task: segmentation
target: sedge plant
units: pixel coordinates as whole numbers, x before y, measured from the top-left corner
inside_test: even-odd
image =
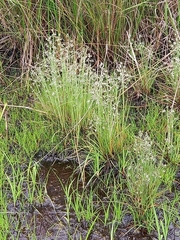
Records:
[[[86,49],[75,50],[75,47],[71,41],[64,45],[59,38],[56,38],[56,42],[52,42],[52,40],[49,40],[48,49],[45,53],[43,60],[40,65],[36,67],[34,72],[32,74],[32,79],[34,83],[34,91],[42,107],[47,114],[48,117],[60,122],[61,130],[65,135],[73,132],[74,136],[78,139],[81,131],[85,131],[88,127],[92,112],[92,101],[90,97],[90,92],[89,90],[90,82],[92,78],[88,78],[89,73],[89,69],[85,69]]]
[[[152,143],[150,138],[147,133],[143,134],[141,131],[138,136],[135,140],[134,149],[134,156],[131,155],[131,160],[129,160],[129,164],[130,164],[127,168],[126,175],[127,185],[128,191],[127,198],[131,205],[130,210],[132,213],[135,223],[142,225],[152,216],[153,208],[156,202],[166,191],[166,186],[164,189],[160,189],[162,182],[163,175],[165,171],[164,163],[160,162],[157,162],[156,156],[153,150]]]

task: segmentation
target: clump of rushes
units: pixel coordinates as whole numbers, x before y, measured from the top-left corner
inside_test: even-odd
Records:
[[[91,119],[93,102],[91,98],[91,95],[89,90],[94,73],[91,73],[85,63],[87,56],[87,48],[76,49],[72,41],[63,44],[61,38],[50,38],[48,41],[47,51],[44,52],[44,56],[42,62],[37,66],[32,74],[32,78],[35,86],[34,90],[37,97],[40,102],[43,109],[47,114],[48,117],[57,121],[58,120],[61,126],[61,130],[65,135],[72,131],[76,138],[78,139],[81,131],[86,131],[89,125],[89,119]]]
[[[130,77],[123,66],[119,64],[116,69],[113,75],[108,75],[104,68],[101,69],[101,75],[97,77],[95,81],[92,86],[92,90],[93,92],[92,96],[94,100],[94,109],[93,113],[92,122],[93,137],[91,141],[94,145],[96,153],[97,149],[105,159],[109,158],[112,159],[120,152],[121,152],[128,137],[128,130],[127,121],[129,112],[129,108],[124,98],[124,92],[127,87],[130,80]]]
[[[128,192],[127,198],[130,203],[130,210],[134,218],[134,222],[140,226],[150,221],[153,215],[153,207],[156,203],[156,202],[165,192],[167,190],[166,187],[159,189],[163,181],[163,176],[165,172],[166,167],[162,162],[158,162],[156,155],[153,149],[153,143],[147,133],[143,134],[141,131],[138,136],[135,140],[134,146],[133,153],[129,161],[129,165],[127,168],[126,176]]]
[[[105,158],[113,158],[115,153],[122,151],[125,140],[126,141],[128,134],[126,122],[129,110],[124,98],[124,92],[131,78],[122,64],[117,65],[116,71],[110,76],[104,66],[100,66],[97,74],[88,64],[91,56],[88,53],[88,49],[84,47],[79,48],[71,41],[63,43],[60,38],[53,36],[48,40],[47,51],[45,51],[43,60],[37,65],[32,73],[32,80],[34,84],[34,91],[37,97],[41,107],[47,114],[49,118],[59,121],[61,129],[65,136],[69,135],[75,139],[76,147],[79,143],[79,139],[87,140],[91,144],[90,149],[95,149],[99,148],[100,155]]]

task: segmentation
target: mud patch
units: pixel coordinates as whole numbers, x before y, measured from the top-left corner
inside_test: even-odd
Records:
[[[42,165],[39,174],[39,182],[45,186],[43,195],[45,196],[44,200],[42,204],[36,203],[30,206],[28,205],[26,209],[22,209],[20,202],[17,206],[9,205],[9,209],[11,212],[11,216],[13,219],[14,229],[11,231],[13,238],[9,237],[9,239],[14,239],[25,240],[29,239],[46,240],[64,240],[68,239],[77,240],[83,239],[92,240],[109,240],[113,239],[122,240],[158,240],[158,236],[156,232],[151,235],[148,234],[145,228],[139,228],[134,226],[132,215],[127,214],[124,216],[121,222],[116,222],[112,220],[108,221],[111,222],[105,226],[103,223],[104,215],[100,211],[98,214],[98,221],[93,226],[92,230],[90,232],[91,223],[84,220],[78,221],[77,217],[72,209],[70,209],[69,218],[67,215],[66,198],[63,187],[73,182],[75,188],[79,188],[80,192],[84,190],[75,163],[69,162],[64,163],[60,162],[47,163]],[[171,224],[169,228],[169,232],[167,240],[180,240],[180,234],[179,221],[177,225]],[[94,201],[98,209],[102,207],[101,202],[96,201],[96,195]],[[110,235],[113,228],[115,229],[113,237]],[[101,194],[97,197],[103,199],[105,195]],[[17,220],[19,224],[16,226]],[[87,181],[89,180],[87,175]],[[177,181],[179,180],[177,175]]]

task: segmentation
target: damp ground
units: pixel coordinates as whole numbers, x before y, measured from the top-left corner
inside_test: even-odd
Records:
[[[13,204],[9,204],[8,209],[9,214],[13,220],[12,221],[11,237],[9,234],[9,239],[15,239],[24,240],[28,239],[49,240],[64,240],[69,239],[78,240],[82,239],[97,240],[109,240],[113,239],[126,240],[159,240],[158,235],[155,231],[150,234],[148,234],[145,227],[135,227],[133,221],[133,217],[129,214],[124,214],[121,221],[119,222],[111,220],[105,226],[104,221],[104,215],[103,211],[98,211],[98,220],[93,222],[89,222],[84,219],[78,220],[74,210],[70,208],[67,214],[67,196],[64,191],[65,186],[67,187],[72,183],[71,192],[74,189],[78,189],[79,195],[85,191],[89,192],[87,185],[89,184],[90,176],[86,172],[85,186],[85,190],[82,183],[80,174],[77,169],[77,165],[73,162],[65,162],[53,161],[50,158],[50,161],[45,161],[41,163],[38,177],[38,181],[44,186],[43,195],[45,196],[42,203],[27,204],[26,208],[22,210],[20,201],[15,207]],[[170,224],[168,232],[168,236],[167,240],[180,240],[180,228],[178,227],[179,223],[177,221],[177,225],[173,224]],[[100,199],[105,201],[106,197],[103,190],[99,189],[96,193],[99,195],[93,197],[93,204],[97,205],[97,209],[101,209],[102,202],[96,199]],[[178,190],[180,182],[180,170],[177,174],[176,182],[175,186]],[[18,221],[18,227],[16,224]]]

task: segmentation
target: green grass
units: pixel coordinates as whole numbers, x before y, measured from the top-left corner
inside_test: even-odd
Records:
[[[75,61],[75,55],[78,54],[73,48],[71,43],[64,48],[62,52],[59,52],[59,59],[57,63],[56,59],[56,55],[62,46],[57,38],[57,45],[60,45],[56,48],[53,48],[53,43],[50,42],[50,51],[48,51],[44,57],[43,62],[37,68],[32,76],[32,78],[36,87],[34,91],[41,103],[43,111],[46,112],[48,117],[50,117],[56,121],[58,120],[61,126],[62,133],[69,135],[71,132],[75,133],[77,140],[81,131],[85,131],[89,124],[88,118],[90,118],[92,106],[92,99],[90,99],[90,94],[88,88],[91,80],[84,76],[90,72],[85,70],[85,62],[78,64]],[[80,70],[79,76],[76,75],[79,67],[83,67]],[[85,59],[85,55],[82,60],[83,62]],[[52,79],[48,78],[52,75]],[[86,54],[86,49],[84,49],[84,50]],[[49,62],[51,63],[49,67]],[[50,70],[47,72],[48,68]]]
[[[7,206],[7,197],[5,193],[4,195],[3,187],[5,180],[5,176],[3,171],[4,163],[4,157],[2,153],[0,153],[1,154],[0,161],[1,172],[0,173],[0,184],[1,188],[0,193],[0,201],[1,209],[0,220],[1,226],[0,237],[3,239],[4,236],[6,238],[9,232],[10,226],[9,219],[8,221]]]
[[[76,152],[84,147],[84,151],[87,152],[87,159],[84,163],[84,166],[91,165],[94,175],[101,178],[105,172],[118,167],[119,174],[125,174],[124,184],[121,188],[126,188],[127,192],[121,199],[117,193],[118,186],[120,179],[112,184],[109,178],[103,184],[107,186],[112,185],[114,190],[109,190],[107,195],[108,201],[102,204],[104,213],[104,224],[120,222],[123,217],[125,211],[130,212],[133,217],[135,226],[147,228],[149,233],[152,231],[157,220],[154,216],[154,209],[158,202],[170,191],[174,181],[178,163],[179,124],[177,120],[177,113],[172,102],[171,108],[164,110],[160,104],[153,99],[148,101],[150,90],[153,86],[153,83],[147,86],[145,82],[141,82],[140,91],[146,94],[144,111],[134,111],[125,95],[132,83],[135,87],[137,82],[134,83],[131,73],[122,66],[114,70],[114,73],[108,74],[105,67],[102,66],[98,74],[88,67],[86,69],[84,51],[81,56],[78,51],[74,50],[70,51],[68,47],[60,42],[55,43],[60,48],[53,48],[50,41],[49,53],[40,63],[34,71],[32,77],[34,85],[33,89],[41,105],[41,109],[51,118],[55,118],[68,140],[68,142],[73,141]],[[88,193],[88,198],[84,195],[86,191],[79,193],[77,189],[73,190],[71,194],[68,186],[65,190],[67,201],[67,212],[73,209],[76,215],[78,222],[82,221],[82,216],[86,218],[86,221],[90,221],[89,216],[94,216],[95,212],[91,207],[89,200],[92,194]],[[152,73],[144,76],[147,82],[152,79],[152,74],[155,76],[158,69],[151,68]],[[142,63],[145,71],[149,71],[146,65],[150,59],[142,58]],[[138,64],[137,67],[139,83],[142,81],[142,74]],[[79,162],[80,168],[84,170],[83,163]],[[85,105],[85,101],[90,103],[90,107]],[[84,104],[87,109],[82,113]],[[79,61],[75,57],[79,53]],[[51,58],[51,65],[47,64]],[[77,112],[74,116],[74,108]],[[165,204],[163,199],[161,205]],[[111,233],[114,231],[112,226]],[[61,107],[61,101],[64,103]]]
[[[169,204],[169,202],[168,201],[164,203],[161,210],[162,214],[162,219],[159,219],[156,212],[155,208],[153,209],[154,211],[154,215],[156,226],[155,224],[158,235],[158,239],[167,239],[169,227],[173,220],[178,214],[176,207],[174,205],[175,202],[177,205],[177,199],[174,200],[176,201],[174,201]]]
[[[82,186],[81,190],[71,179],[68,185],[63,186],[66,198],[66,220],[70,226],[72,211],[79,224],[85,221],[89,224],[85,240],[100,224],[109,230],[109,238],[114,239],[124,216],[131,213],[135,229],[145,228],[149,233],[156,232],[158,239],[167,239],[170,225],[179,220],[179,195],[174,189],[176,181],[176,173],[179,169],[180,132],[179,123],[180,85],[179,58],[180,54],[179,37],[179,3],[152,1],[126,1],[122,0],[96,1],[43,1],[2,0],[0,4],[1,27],[0,42],[0,119],[0,202],[1,208],[0,221],[1,225],[0,238],[8,238],[14,228],[17,234],[14,238],[18,239],[21,233],[20,218],[24,220],[27,230],[30,223],[26,222],[25,210],[27,204],[32,205],[43,203],[46,193],[45,186],[38,181],[40,159],[35,159],[41,150],[42,154],[72,150],[77,156],[79,176]],[[14,216],[9,210],[9,206],[13,206],[13,210],[19,216],[15,224]],[[28,233],[30,238],[36,239],[35,224],[32,231]],[[87,185],[85,179],[85,172],[88,168],[90,177]]]
[[[69,41],[65,45],[54,36],[49,39],[49,44],[43,58],[36,66],[31,74],[31,78],[28,82],[32,88],[27,88],[27,92],[34,97],[32,107],[26,107],[27,100],[23,99],[17,104],[18,100],[15,91],[13,100],[15,104],[8,104],[9,98],[2,100],[6,104],[2,105],[0,125],[1,131],[1,141],[2,165],[5,170],[2,174],[1,183],[11,195],[5,205],[6,194],[1,200],[4,207],[3,224],[8,234],[11,230],[10,224],[13,219],[7,212],[8,203],[12,202],[15,208],[19,202],[23,210],[26,201],[31,205],[44,202],[43,186],[38,183],[38,162],[33,161],[35,154],[41,150],[45,152],[60,151],[64,148],[71,148],[77,154],[82,190],[71,181],[69,185],[63,186],[66,198],[66,220],[70,226],[72,211],[79,223],[86,221],[89,225],[87,236],[95,229],[98,223],[110,228],[110,238],[112,239],[116,234],[118,227],[126,213],[131,213],[134,223],[134,227],[141,228],[146,228],[149,233],[156,230],[159,238],[167,236],[169,224],[176,221],[177,214],[175,210],[179,197],[176,193],[168,206],[173,214],[168,218],[166,214],[167,201],[165,195],[171,192],[179,162],[179,131],[178,112],[173,104],[165,108],[158,102],[154,98],[150,99],[148,91],[145,98],[146,106],[138,110],[127,97],[128,89],[134,82],[131,71],[122,66],[117,67],[111,75],[107,72],[106,67],[102,67],[99,73],[94,72],[90,67],[86,66],[87,48],[76,49],[73,42]],[[88,188],[84,179],[86,167],[91,168],[91,175],[88,185],[92,187]],[[105,198],[101,199],[98,192],[99,187],[104,189]],[[156,213],[159,208],[165,216],[163,222]],[[98,182],[97,188],[93,188],[94,179]],[[21,229],[16,226],[17,235],[21,233]],[[86,156],[82,162],[80,151]],[[117,171],[117,178],[112,172]],[[79,60],[75,57],[79,54]]]
[[[31,110],[19,105],[11,105],[11,107],[4,105],[3,109],[6,109],[7,113],[7,118],[4,110],[0,123],[0,128],[1,132],[0,139],[0,163],[1,167],[0,180],[1,192],[0,190],[1,213],[1,226],[0,235],[2,239],[8,239],[8,236],[14,232],[14,239],[18,239],[23,230],[24,227],[28,229],[31,223],[32,230],[30,234],[31,238],[35,232],[33,228],[33,223],[28,222],[26,208],[29,206],[33,206],[37,204],[41,204],[44,200],[44,185],[40,181],[38,176],[39,174],[39,164],[35,158],[35,154],[39,152],[40,149],[45,152],[50,149],[47,143],[47,139],[52,142],[51,148],[60,148],[55,140],[54,133],[45,120],[40,114],[35,111]],[[18,227],[21,225],[21,221],[23,221],[23,227]],[[45,147],[42,148],[38,147],[41,145]],[[47,138],[44,138],[46,134]],[[17,218],[15,221],[15,215]],[[55,124],[54,129],[55,131]]]

